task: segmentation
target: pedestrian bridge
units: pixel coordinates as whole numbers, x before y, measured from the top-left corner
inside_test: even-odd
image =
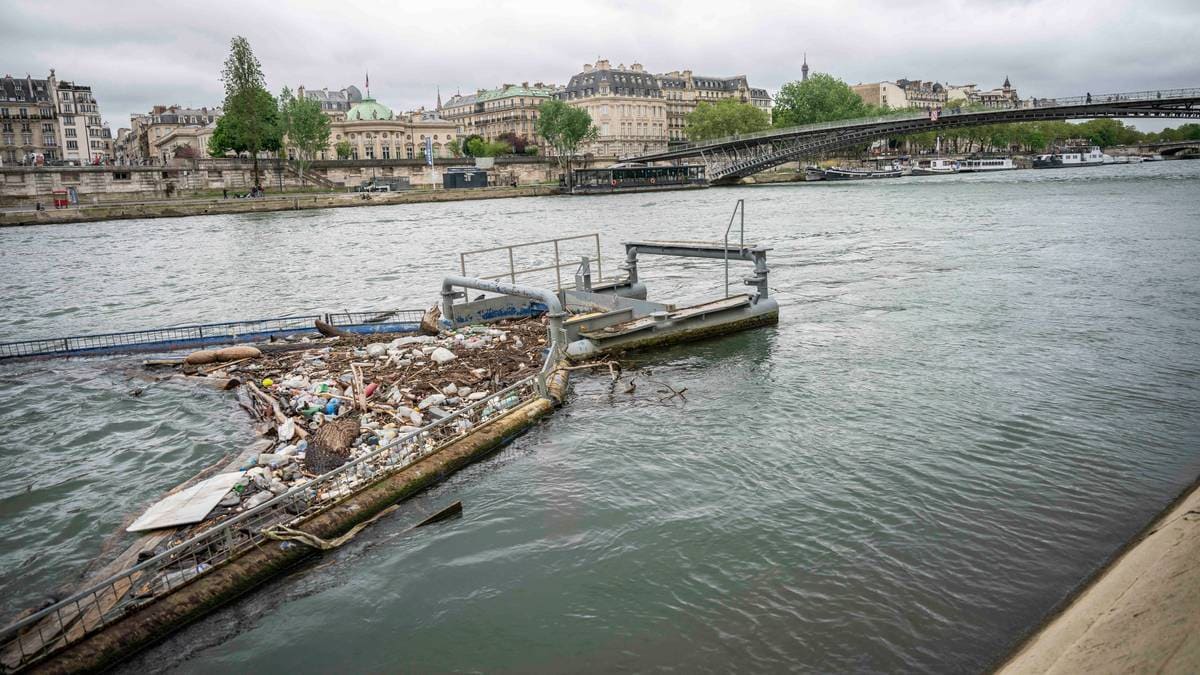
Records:
[[[1102,118],[1200,118],[1200,88],[1191,88],[1079,96],[1053,99],[1041,98],[1024,101],[1013,107],[966,111],[943,110],[939,115],[928,111],[909,111],[877,117],[844,120],[776,129],[680,145],[664,152],[621,158],[623,162],[665,162],[698,158],[704,163],[709,182],[730,182],[785,163],[893,136],[957,128],[1016,122]]]

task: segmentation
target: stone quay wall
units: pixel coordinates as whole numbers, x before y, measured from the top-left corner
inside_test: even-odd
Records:
[[[417,189],[388,193],[346,193],[296,194],[243,199],[161,199],[141,202],[101,203],[76,207],[38,211],[30,209],[0,211],[0,227],[7,226],[72,223],[113,220],[263,212],[469,200],[558,195],[559,187],[550,185],[524,185],[516,187],[494,187],[471,189]]]
[[[80,206],[119,202],[213,196],[225,190],[239,194],[247,192],[253,185],[253,163],[247,160],[209,159],[205,160],[174,160],[166,165],[144,166],[86,166],[0,167],[0,207],[30,207],[39,202],[51,210],[55,191],[74,189]],[[414,188],[440,185],[443,173],[450,168],[475,166],[473,158],[436,160],[432,169],[421,160],[357,160],[313,162],[305,171],[305,187],[316,191],[343,192],[372,179],[407,179]],[[558,182],[558,165],[548,158],[526,157],[502,157],[494,159],[494,166],[488,169],[490,183],[497,186],[526,185]],[[259,161],[260,183],[269,194],[301,188],[301,179],[293,164],[270,159]]]

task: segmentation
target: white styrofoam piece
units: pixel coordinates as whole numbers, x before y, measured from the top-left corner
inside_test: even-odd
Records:
[[[242,476],[241,472],[230,472],[216,475],[169,496],[154,504],[127,528],[127,532],[133,532],[157,529],[198,522],[204,519],[207,515]]]

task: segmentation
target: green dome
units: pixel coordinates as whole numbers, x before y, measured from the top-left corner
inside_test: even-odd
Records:
[[[391,120],[394,116],[392,110],[385,106],[379,103],[374,98],[366,98],[356,104],[347,112],[346,119],[352,121]]]

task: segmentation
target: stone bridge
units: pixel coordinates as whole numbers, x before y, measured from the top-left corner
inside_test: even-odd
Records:
[[[734,181],[784,163],[893,136],[957,128],[1026,121],[1108,118],[1200,118],[1200,88],[1091,95],[1023,101],[1015,107],[965,111],[908,111],[879,117],[845,120],[777,129],[686,144],[663,152],[622,158],[626,162],[666,162],[699,158],[705,164],[708,181],[716,183]]]
[[[1110,150],[1123,154],[1139,154],[1156,153],[1168,158],[1186,155],[1191,156],[1200,156],[1200,139],[1193,140],[1147,143],[1114,147]]]

